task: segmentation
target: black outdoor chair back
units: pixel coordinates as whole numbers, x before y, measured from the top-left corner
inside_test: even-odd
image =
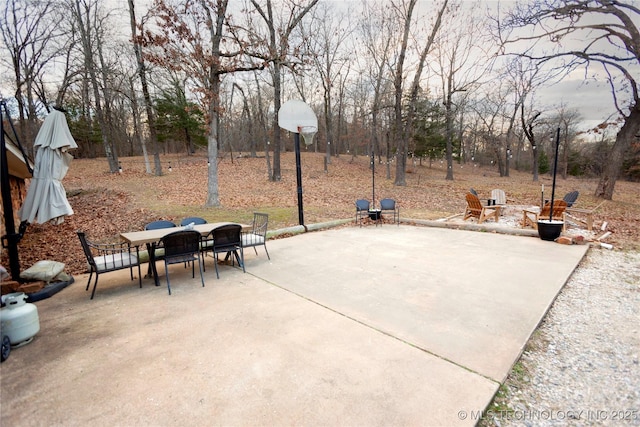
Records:
[[[132,281],[134,279],[133,272],[133,267],[137,266],[138,270],[139,284],[142,288],[138,247],[132,248],[125,242],[113,243],[96,243],[87,239],[85,232],[77,231],[78,236],[90,271],[90,274],[85,291],[88,290],[94,273],[96,274],[95,280],[90,299],[93,299],[96,290],[99,274],[129,268]]]
[[[359,199],[355,201],[356,209],[356,215],[355,219],[356,223],[360,223],[361,226],[362,224],[362,220],[363,218],[367,218],[369,215],[370,203],[368,200],[364,199]]]
[[[149,223],[145,225],[145,230],[152,230],[177,227],[176,226],[176,224],[170,221],[166,220],[157,220],[159,221],[154,221]]]
[[[163,237],[160,241],[160,245],[164,250],[164,256],[165,272],[167,280],[168,292],[170,296],[171,292],[168,266],[172,264],[192,262],[192,277],[195,278],[195,261],[198,262],[202,285],[204,288],[204,283],[202,265],[200,259],[200,233],[194,230],[180,230],[169,234]]]
[[[264,213],[259,213],[255,212],[251,230],[242,233],[242,244],[243,248],[249,247],[253,247],[257,256],[257,246],[263,245],[269,260],[270,258],[266,245],[268,221],[268,214]]]
[[[243,268],[243,272],[245,271],[242,241],[242,226],[239,224],[227,224],[214,228],[207,237],[208,240],[213,242],[211,245],[206,247],[204,250],[213,252],[214,262],[217,277],[219,278],[218,265],[218,254],[223,253],[227,254],[227,257],[234,257]]]
[[[572,207],[572,206],[576,201],[579,195],[579,191],[571,191],[564,196],[563,200],[567,203],[567,207]]]
[[[230,224],[226,225],[220,226],[212,230],[213,243],[213,247],[216,251],[220,252],[228,250],[234,250],[241,246],[242,243],[241,238],[241,225],[237,224]]]
[[[189,217],[182,219],[180,222],[180,226],[184,226],[188,225],[192,223],[195,225],[202,224],[206,224],[207,222],[204,218],[198,217]]]

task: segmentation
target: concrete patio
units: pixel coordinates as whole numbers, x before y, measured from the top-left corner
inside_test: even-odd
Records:
[[[179,264],[171,267],[172,296],[168,295],[164,276],[157,287],[146,277],[141,290],[126,270],[102,275],[93,301],[85,290],[87,275],[75,276],[75,283],[50,298],[37,302],[41,329],[32,342],[14,350],[1,367],[1,425],[130,426],[165,425],[474,425],[518,358],[530,336],[585,253],[588,246],[566,246],[529,237],[425,227],[385,225],[333,229],[268,241],[270,262],[262,248],[245,250],[246,275],[241,269],[223,265],[216,280],[212,257],[206,260],[205,287]]]

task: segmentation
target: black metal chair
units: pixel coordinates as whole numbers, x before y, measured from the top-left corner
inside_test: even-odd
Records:
[[[213,243],[210,245],[203,246],[203,259],[206,252],[212,252],[217,279],[219,278],[218,265],[218,254],[225,253],[225,260],[232,256],[236,259],[245,273],[242,239],[242,226],[238,224],[228,224],[214,228],[204,239]]]
[[[242,233],[242,244],[243,248],[250,247],[254,247],[254,250],[258,255],[256,247],[259,246],[263,246],[270,261],[270,257],[266,245],[268,221],[268,214],[264,213],[254,213],[254,216],[251,230]]]
[[[161,260],[164,255],[164,249],[158,248],[156,244],[146,244],[150,262],[149,261],[149,265],[147,275],[150,276],[154,275],[152,271],[155,269],[155,261]],[[158,229],[173,228],[178,226],[171,221],[165,220],[158,220],[146,224],[144,230],[154,230]],[[157,286],[157,280],[156,283]]]
[[[180,222],[180,226],[186,226],[192,223],[195,225],[202,224],[206,224],[207,222],[204,218],[198,217],[189,217],[182,219]]]
[[[369,216],[370,202],[367,200],[363,199],[359,199],[355,201],[356,207],[356,216],[355,218],[356,224],[359,223],[362,225],[362,219],[364,218],[368,218]]]
[[[169,228],[176,227],[176,224],[170,221],[166,220],[157,220],[159,221],[154,221],[149,223],[145,225],[145,230],[151,230]]]
[[[135,253],[132,252],[132,248],[126,243],[101,244],[93,242],[87,239],[85,232],[77,231],[78,236],[90,270],[90,275],[87,283],[86,290],[88,290],[94,273],[96,274],[93,288],[90,299],[94,298],[98,280],[99,274],[130,268],[131,280],[134,280],[133,271],[133,267],[137,266],[138,270],[139,284],[142,288],[138,246],[135,247]]]
[[[386,198],[380,201],[381,215],[388,214],[393,215],[393,223],[397,223],[399,225],[400,222],[399,209],[394,199]]]
[[[195,261],[198,262],[202,286],[204,287],[203,271],[200,256],[200,241],[201,237],[200,233],[194,230],[181,230],[171,233],[163,237],[160,241],[159,247],[163,248],[164,252],[163,256],[169,296],[171,293],[170,283],[168,266],[172,264],[192,262],[192,277],[195,278]]]
[[[579,195],[579,191],[571,191],[564,196],[563,199],[567,204],[567,207],[572,207],[575,202],[576,202]]]

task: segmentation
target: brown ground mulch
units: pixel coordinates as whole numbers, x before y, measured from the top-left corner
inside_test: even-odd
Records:
[[[90,238],[101,241],[117,240],[120,232],[144,229],[145,223],[158,219],[178,220],[188,216],[200,216],[210,221],[225,221],[250,222],[254,211],[264,211],[270,214],[270,230],[298,224],[295,160],[293,153],[283,153],[282,158],[282,181],[270,182],[267,177],[267,163],[266,158],[228,157],[219,161],[219,176],[220,208],[206,208],[207,188],[207,162],[204,156],[162,156],[164,175],[159,177],[145,173],[143,158],[121,158],[123,173],[111,174],[105,159],[75,159],[63,183],[75,213],[58,226],[31,224],[19,245],[20,264],[23,270],[42,258],[66,263],[66,273],[75,274],[85,272],[86,265],[75,231],[84,230]],[[375,177],[376,201],[387,196],[397,200],[402,218],[431,219],[446,218],[463,212],[466,204],[464,195],[472,186],[482,198],[487,198],[493,188],[501,188],[506,192],[510,205],[540,205],[541,183],[545,184],[545,198],[550,198],[552,178],[546,174],[534,183],[530,174],[512,170],[509,177],[500,177],[495,168],[482,168],[471,165],[455,166],[453,182],[445,180],[445,165],[437,162],[432,165],[410,164],[405,186],[395,186],[388,176],[386,164],[377,164]],[[305,224],[353,217],[355,199],[372,199],[372,175],[367,157],[342,156],[332,159],[325,172],[323,154],[303,153],[302,163]],[[590,209],[600,205],[595,215],[597,228],[607,221],[607,230],[613,233],[606,241],[618,249],[637,249],[640,235],[640,184],[618,181],[613,201],[602,201],[593,196],[597,182],[593,179],[557,178],[556,198],[561,198],[569,191],[580,190],[577,207]],[[2,265],[8,266],[7,252],[2,250]],[[390,177],[395,175],[395,164],[391,164]]]

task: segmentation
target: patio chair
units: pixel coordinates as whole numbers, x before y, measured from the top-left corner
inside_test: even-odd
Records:
[[[138,271],[139,284],[142,288],[138,247],[132,248],[126,242],[107,244],[102,244],[93,242],[86,238],[86,233],[81,231],[76,231],[89,267],[90,273],[86,288],[88,291],[93,274],[95,273],[95,280],[90,299],[94,298],[99,276],[100,274],[130,268],[131,280],[134,280],[133,271],[133,267],[137,265]]]
[[[397,223],[399,225],[400,221],[399,212],[399,208],[396,203],[394,199],[385,198],[380,201],[380,207],[381,211],[380,214],[382,215],[386,214],[393,215],[393,223]]]
[[[204,218],[198,217],[189,217],[182,219],[180,222],[180,226],[186,226],[192,223],[195,225],[202,224],[206,224],[207,222]]]
[[[493,189],[491,192],[491,199],[493,199],[494,200],[496,205],[506,205],[507,203],[507,199],[504,190],[500,189]]]
[[[169,296],[171,292],[168,266],[172,264],[182,263],[186,263],[190,262],[192,267],[192,278],[195,278],[195,261],[198,262],[202,286],[204,287],[203,270],[200,255],[200,240],[201,236],[199,232],[194,230],[181,230],[171,233],[163,237],[160,241],[160,247],[165,251],[163,256]]]
[[[263,246],[270,261],[270,257],[266,245],[267,236],[268,214],[264,213],[254,213],[254,216],[251,230],[242,233],[242,244],[243,248],[249,247],[253,247],[257,256],[257,246]]]
[[[355,201],[356,209],[356,219],[355,217],[356,224],[359,223],[362,225],[362,219],[364,218],[368,218],[369,216],[370,202],[367,200],[363,199],[359,199]]]
[[[178,227],[177,225],[171,221],[165,220],[158,220],[146,224],[144,230],[153,230]],[[162,259],[164,255],[164,249],[158,247],[154,244],[148,244],[147,247],[148,252],[150,261],[154,258],[156,261]],[[152,269],[151,262],[150,262],[148,271],[147,275],[152,275],[151,271]],[[153,250],[153,258],[151,257]],[[185,266],[186,269],[186,263]]]
[[[567,207],[572,207],[575,203],[579,195],[579,191],[571,191],[564,196],[563,199],[567,204]]]
[[[465,210],[463,220],[467,220],[469,218],[477,218],[479,225],[492,215],[496,223],[498,222],[501,208],[499,205],[483,206],[477,196],[471,193],[467,193],[466,198],[467,206]]]
[[[170,221],[166,220],[157,220],[159,221],[154,221],[149,223],[145,225],[145,230],[152,230],[159,229],[176,227],[176,224]]]
[[[207,222],[204,218],[198,217],[189,217],[182,219],[179,224],[181,227],[188,226],[191,224],[197,225],[200,224],[206,224]],[[185,263],[185,268],[187,267],[189,263]]]
[[[551,214],[551,203],[547,202],[540,211],[536,210],[528,209],[523,210],[523,215],[522,228],[525,228],[530,225],[537,230],[537,223],[538,219],[549,219],[551,215],[552,220],[564,221],[564,215],[568,204],[563,200],[554,200],[553,213]]]
[[[205,239],[212,241],[212,245],[203,247],[203,260],[206,252],[212,252],[217,279],[219,278],[218,265],[218,253],[226,253],[225,260],[233,256],[245,273],[242,239],[242,226],[239,224],[227,224],[214,228]]]

